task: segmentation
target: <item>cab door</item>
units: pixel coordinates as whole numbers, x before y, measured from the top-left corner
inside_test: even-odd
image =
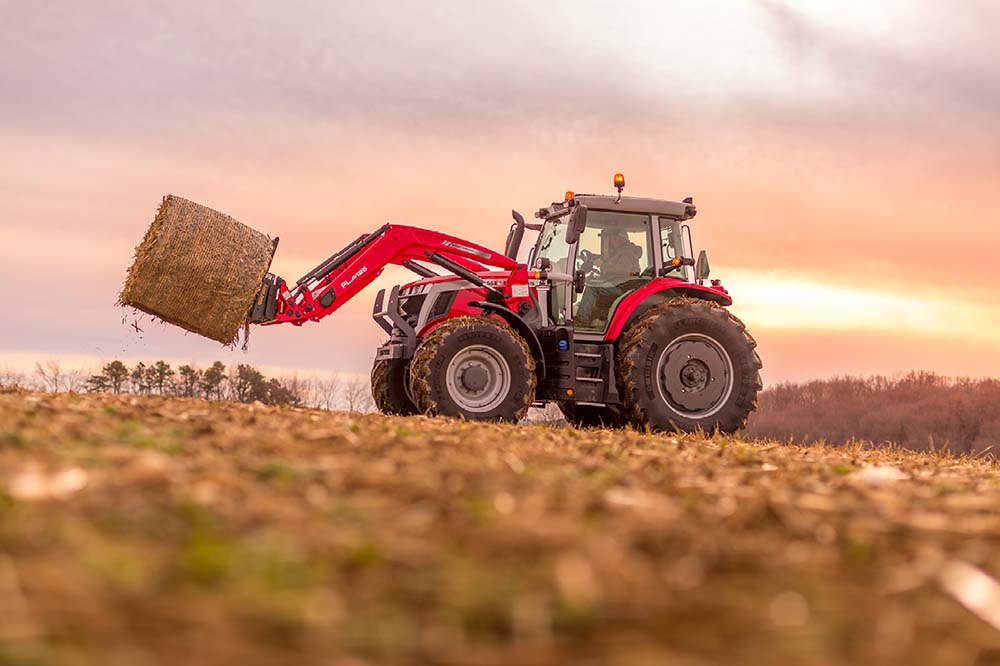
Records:
[[[571,253],[574,269],[585,272],[585,287],[582,293],[572,292],[572,312],[574,328],[582,333],[603,334],[619,302],[626,296],[655,278],[658,255],[653,239],[652,219],[650,215],[613,211],[589,210],[586,228]]]

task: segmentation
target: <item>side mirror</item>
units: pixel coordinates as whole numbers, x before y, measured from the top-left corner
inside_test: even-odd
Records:
[[[524,234],[525,228],[525,222],[523,216],[515,210],[511,210],[514,222],[511,226],[505,245],[505,256],[510,258],[516,260]]]
[[[587,207],[578,203],[570,214],[566,236],[566,243],[573,244],[577,242],[580,236],[586,227],[587,217]]]
[[[701,249],[695,267],[695,280],[702,281],[708,278],[710,274],[710,266],[706,251]]]

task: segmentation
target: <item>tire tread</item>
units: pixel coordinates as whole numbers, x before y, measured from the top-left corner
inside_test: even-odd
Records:
[[[450,336],[458,330],[479,326],[488,326],[496,329],[519,346],[527,362],[528,387],[522,404],[517,406],[510,419],[503,419],[516,422],[522,419],[533,402],[537,383],[534,358],[526,341],[512,327],[499,320],[483,316],[458,316],[444,322],[432,330],[418,347],[410,365],[410,389],[419,412],[428,415],[435,415],[439,410],[432,393],[430,364]]]
[[[759,370],[764,366],[756,350],[757,344],[742,321],[727,309],[711,301],[687,297],[676,297],[655,306],[644,313],[621,335],[618,344],[617,358],[618,371],[616,375],[618,389],[622,399],[624,412],[636,428],[643,429],[651,425],[652,419],[638,395],[640,388],[635,383],[636,351],[649,339],[650,331],[662,316],[669,315],[696,315],[699,311],[725,325],[735,327],[742,338],[742,343],[751,358],[752,375],[745,380],[753,385],[753,394],[749,403],[736,410],[731,410],[717,419],[716,427],[723,432],[734,432],[745,426],[748,416],[757,406],[757,393],[763,388]]]

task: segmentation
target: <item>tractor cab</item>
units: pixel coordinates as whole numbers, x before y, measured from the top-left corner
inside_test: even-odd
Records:
[[[529,261],[536,268],[548,266],[552,274],[569,274],[573,279],[552,286],[549,301],[549,315],[556,324],[572,323],[576,332],[584,336],[604,334],[618,306],[624,298],[658,277],[669,277],[688,282],[692,280],[690,266],[692,253],[690,230],[684,222],[697,214],[693,203],[621,196],[583,195],[567,192],[567,198],[535,213],[544,222]],[[582,208],[586,213],[573,215],[573,211]]]

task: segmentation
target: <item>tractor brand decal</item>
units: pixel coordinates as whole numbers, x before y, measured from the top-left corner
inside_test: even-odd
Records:
[[[359,277],[367,272],[367,267],[363,266],[357,271],[349,278],[341,282],[340,285],[341,289],[346,288],[351,284]]]
[[[451,241],[444,241],[441,245],[456,249],[482,257],[486,258],[490,258],[490,253],[470,247]]]

